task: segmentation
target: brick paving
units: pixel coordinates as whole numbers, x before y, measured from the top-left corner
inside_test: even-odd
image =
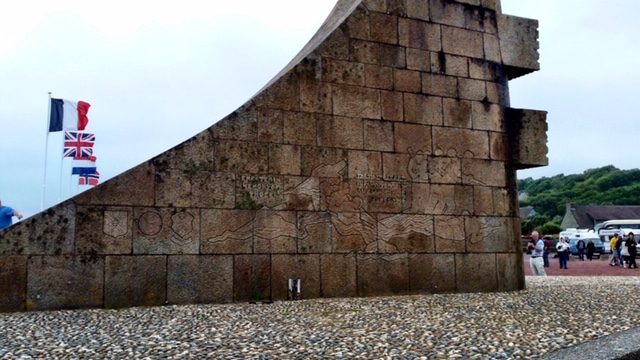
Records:
[[[552,276],[640,276],[640,269],[629,269],[618,267],[609,266],[610,255],[604,255],[599,258],[601,259],[595,258],[591,261],[586,260],[581,262],[577,257],[572,256],[568,264],[568,269],[564,270],[559,268],[559,259],[550,257],[550,266],[545,269],[547,275]],[[532,275],[529,266],[529,255],[524,254],[523,257],[523,267],[526,275]]]

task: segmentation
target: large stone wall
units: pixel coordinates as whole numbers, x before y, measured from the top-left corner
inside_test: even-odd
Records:
[[[301,278],[303,298],[365,296],[386,294],[517,290],[524,287],[519,240],[515,169],[546,164],[546,121],[544,112],[509,109],[508,79],[537,70],[537,21],[501,15],[499,0],[341,0],[320,30],[298,56],[260,92],[237,111],[182,144],[94,188],[0,233],[0,310],[6,311],[286,299],[288,278]]]

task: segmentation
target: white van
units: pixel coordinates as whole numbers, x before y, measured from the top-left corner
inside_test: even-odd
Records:
[[[626,237],[632,231],[634,235],[640,233],[640,229],[624,228],[620,228],[606,229],[602,228],[597,232],[600,238],[604,243],[606,252],[611,252],[610,245],[610,240],[616,233],[620,236]]]
[[[631,229],[640,230],[640,219],[621,219],[619,220],[613,220],[605,221],[598,230],[625,229]]]
[[[593,230],[589,229],[583,229],[569,228],[559,233],[559,236],[569,239],[569,243],[572,254],[577,254],[577,250],[576,245],[579,239],[583,239],[586,245],[590,240],[594,243],[595,247],[595,253],[601,254],[606,252],[605,243],[604,245],[599,236]]]

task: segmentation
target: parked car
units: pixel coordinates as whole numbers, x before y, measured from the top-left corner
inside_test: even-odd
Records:
[[[606,253],[605,250],[604,242],[597,238],[586,238],[582,240],[585,242],[585,255],[586,253],[586,246],[590,240],[591,241],[595,244],[595,249],[594,253],[599,255],[602,254]],[[569,245],[570,243],[570,250],[572,255],[578,255],[577,244],[577,242],[581,239],[577,238],[570,238]]]

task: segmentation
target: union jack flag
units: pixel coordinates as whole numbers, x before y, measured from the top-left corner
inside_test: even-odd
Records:
[[[65,131],[65,137],[64,144],[63,157],[84,158],[88,157],[93,156],[93,148],[95,141],[95,134],[89,133],[70,131]]]
[[[100,175],[98,171],[95,171],[95,173],[87,174],[80,174],[79,177],[79,185],[85,185],[94,186],[98,185]]]

